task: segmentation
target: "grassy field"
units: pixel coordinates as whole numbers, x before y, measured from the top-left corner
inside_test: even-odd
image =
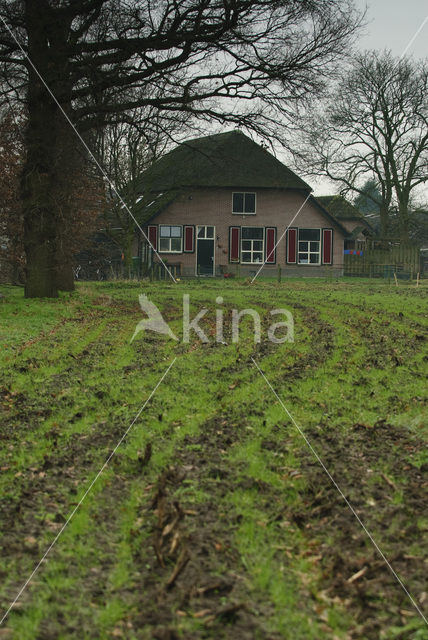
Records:
[[[88,283],[54,301],[25,301],[21,289],[2,287],[0,303],[0,436],[0,618],[31,573],[174,358],[174,364],[0,628],[0,638],[27,640],[122,638],[153,640],[237,638],[241,640],[428,639],[427,627],[254,364],[254,359],[426,616],[428,611],[426,539],[428,530],[427,375],[428,287],[400,283],[399,288],[374,281],[294,280],[283,282],[206,281],[199,283]],[[181,335],[182,293],[190,293],[193,313],[205,306],[209,310],[201,324],[212,339],[204,344],[193,335],[190,344],[146,331],[130,342],[137,322],[144,318],[137,301],[142,292],[159,307],[177,336]],[[215,341],[215,310],[222,306],[228,319],[231,309],[255,308],[263,318],[262,343],[254,344],[250,317],[241,323],[241,341],[232,345],[228,322],[222,344]],[[294,314],[295,343],[273,344],[266,337],[270,309],[283,306]],[[225,304],[215,304],[221,294]]]

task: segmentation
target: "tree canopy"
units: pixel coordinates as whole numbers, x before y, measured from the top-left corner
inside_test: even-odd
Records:
[[[183,114],[210,122],[232,122],[266,135],[279,135],[278,118],[289,116],[297,106],[319,90],[334,68],[333,62],[345,52],[361,21],[350,0],[149,0],[143,3],[135,0],[0,0],[0,99],[5,103],[22,102],[28,115],[25,137],[26,159],[22,175],[21,194],[24,216],[24,242],[27,264],[26,296],[54,296],[65,286],[60,275],[69,259],[60,249],[66,214],[58,208],[58,201],[68,201],[67,167],[81,164],[65,113],[89,143],[96,131],[119,122],[149,130],[151,126],[150,111],[162,114],[165,124]]]
[[[306,135],[304,145],[295,150],[301,166],[313,174],[326,176],[338,183],[344,193],[363,194],[367,199],[374,195],[374,202],[380,206],[382,234],[387,236],[389,212],[395,208],[399,212],[401,238],[405,240],[409,238],[409,213],[411,206],[411,198],[428,179],[428,62],[396,58],[389,52],[370,51],[356,57],[350,69],[344,71],[334,90],[324,99],[306,121],[305,126]],[[367,180],[373,180],[380,191],[381,198],[366,189]]]

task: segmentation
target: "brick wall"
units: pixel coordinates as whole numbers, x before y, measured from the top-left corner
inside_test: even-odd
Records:
[[[276,189],[256,190],[256,215],[232,214],[232,193],[240,189],[227,189],[213,188],[190,190],[178,198],[153,220],[152,224],[183,225],[187,224],[215,226],[215,259],[216,273],[227,271],[237,273],[237,264],[229,264],[229,226],[277,227],[277,241],[306,199],[306,195],[296,191],[289,191]],[[332,266],[322,265],[286,265],[285,236],[277,247],[276,265],[265,265],[262,274],[273,275],[281,264],[283,275],[300,275],[313,277],[319,275],[340,275],[342,271],[344,238],[342,232],[328,220],[313,202],[306,202],[291,227],[316,228],[330,227],[334,228],[333,253],[333,262]],[[162,258],[171,263],[181,263],[183,275],[195,275],[196,253],[161,253]],[[256,264],[248,265],[240,264],[239,269],[241,275],[252,275],[260,267]]]

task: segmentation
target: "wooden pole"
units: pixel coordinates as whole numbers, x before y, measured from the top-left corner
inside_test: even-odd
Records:
[[[419,287],[419,282],[420,274],[418,270],[417,274],[416,283],[416,287]]]
[[[278,264],[278,272],[277,277],[278,283],[281,283],[281,266],[282,265]]]
[[[396,286],[398,287],[398,282],[396,273],[394,270],[394,277]]]

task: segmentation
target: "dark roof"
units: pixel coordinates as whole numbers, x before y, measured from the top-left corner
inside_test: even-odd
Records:
[[[177,189],[172,189],[165,192],[154,192],[156,193],[147,192],[137,197],[135,204],[131,208],[133,213],[140,225],[146,223],[159,214],[180,195],[181,191]]]
[[[363,214],[353,205],[341,195],[328,195],[326,196],[316,196],[317,200],[338,220],[360,220],[365,221]]]
[[[224,133],[193,139],[179,145],[156,162],[138,178],[137,189],[140,193],[149,192],[164,192],[172,189],[194,187],[271,188],[295,189],[312,191],[308,184],[266,150],[239,131],[230,131]]]
[[[350,239],[357,239],[359,235],[365,231],[367,235],[367,233],[368,233],[366,225],[362,225],[356,226],[350,233],[348,237]]]
[[[309,201],[311,202],[321,210],[325,217],[341,231],[345,237],[349,237],[349,233],[345,227],[343,227],[339,220],[331,214],[327,208],[319,201],[319,199],[310,194]]]

